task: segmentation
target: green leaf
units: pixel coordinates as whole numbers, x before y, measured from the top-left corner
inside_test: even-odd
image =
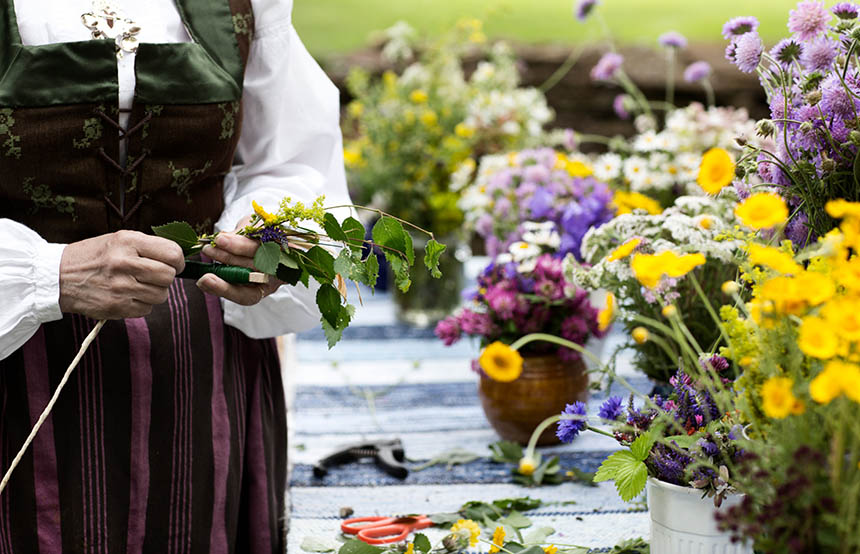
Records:
[[[534,545],[519,551],[518,554],[545,554],[545,552],[541,546]]]
[[[595,476],[595,481],[599,482],[613,480],[620,497],[625,501],[630,501],[644,490],[647,478],[647,468],[643,461],[637,459],[631,451],[623,450],[614,453],[603,462]]]
[[[521,445],[512,441],[502,440],[489,445],[489,447],[492,452],[491,460],[498,463],[511,463],[518,464],[523,455],[523,449]]]
[[[372,252],[370,254],[364,262],[366,281],[362,282],[371,287],[375,287],[379,276],[379,263],[376,254]]]
[[[186,255],[198,244],[199,237],[193,228],[187,222],[174,222],[158,226],[153,226],[152,229],[156,236],[170,240],[178,244]]]
[[[364,239],[366,231],[363,225],[356,219],[352,217],[348,217],[342,222],[341,227],[347,238],[347,242],[354,251],[361,251],[364,245]]]
[[[331,325],[325,317],[321,317],[322,328],[326,337],[329,349],[333,348],[341,339],[344,330],[348,327],[349,323],[354,315],[355,307],[351,305],[342,306],[338,316],[336,326]]]
[[[340,251],[340,252],[334,262],[334,266],[333,267],[335,272],[348,279],[356,279],[355,272],[355,265],[354,254],[349,249],[345,248]]]
[[[420,533],[415,535],[413,541],[415,548],[426,554],[431,550],[432,546],[429,540],[426,535]]]
[[[545,543],[547,538],[555,533],[555,529],[551,527],[543,526],[532,531],[524,537],[525,544],[540,544]]]
[[[304,552],[319,553],[334,552],[337,548],[333,541],[319,537],[307,536],[302,539],[300,547]]]
[[[411,285],[411,279],[409,275],[409,267],[405,259],[395,255],[390,255],[386,252],[385,256],[391,267],[395,280],[395,284],[400,291],[407,293]]]
[[[296,268],[292,268],[282,264],[279,264],[275,274],[277,278],[291,286],[296,286],[299,282],[304,274],[306,274],[303,270]]]
[[[500,499],[493,501],[493,505],[504,511],[514,510],[525,511],[536,509],[542,505],[542,501],[539,499],[535,499],[528,497],[521,497],[517,498],[510,498]]]
[[[298,269],[299,267],[297,260],[294,258],[294,254],[290,252],[285,251],[283,246],[280,253],[279,260],[280,264],[293,269]]]
[[[324,319],[335,329],[338,327],[342,306],[341,301],[342,297],[335,287],[329,284],[322,284],[316,294],[316,302]]]
[[[257,249],[254,258],[254,264],[257,269],[262,272],[271,275],[276,275],[281,256],[281,247],[278,243],[272,242],[267,242],[260,245]]]
[[[538,465],[538,466],[534,471],[532,475],[533,480],[537,485],[543,482],[546,476],[556,474],[560,470],[559,463],[559,456],[555,456]]]
[[[447,249],[446,245],[439,243],[434,239],[430,239],[427,243],[425,247],[424,263],[426,267],[431,273],[432,277],[437,278],[441,278],[442,274],[438,267],[440,258],[442,254]]]
[[[513,511],[504,518],[499,520],[499,523],[509,525],[514,528],[519,529],[530,527],[532,525],[532,521],[527,517],[517,511]]]
[[[571,467],[569,471],[571,475],[571,480],[582,484],[588,486],[592,487],[596,487],[597,485],[594,481],[595,477],[595,473],[591,472],[587,472],[580,469],[576,467]]]
[[[304,269],[320,283],[330,283],[335,279],[334,261],[334,257],[326,250],[318,246],[314,246],[304,254]]]
[[[656,434],[652,432],[648,432],[639,436],[630,446],[630,451],[637,460],[642,461],[646,460],[657,438]]]
[[[411,468],[412,471],[421,471],[436,465],[445,464],[448,470],[452,469],[455,465],[465,464],[470,463],[481,458],[481,456],[461,448],[454,448],[445,451],[417,466]]]
[[[357,539],[351,539],[343,544],[337,554],[380,554],[386,549],[371,545]]]
[[[324,217],[323,224],[324,229],[328,237],[337,241],[346,242],[348,241],[348,237],[337,220],[334,215],[330,213],[326,213]]]
[[[685,435],[675,435],[667,437],[666,436],[666,440],[675,442],[680,448],[687,449],[693,446],[700,438],[699,434],[689,435],[683,434]]]
[[[435,525],[444,527],[449,526],[457,521],[462,518],[461,514],[457,513],[438,513],[429,515],[428,517]]]
[[[393,256],[405,256],[409,266],[414,265],[414,251],[411,237],[404,229],[400,222],[390,217],[383,216],[375,224],[372,231],[372,236],[375,243],[384,247],[383,250],[386,257]]]

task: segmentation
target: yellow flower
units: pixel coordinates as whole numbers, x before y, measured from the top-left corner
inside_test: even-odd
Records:
[[[547,554],[557,554],[558,550],[556,546],[552,544],[544,548],[544,553]]]
[[[458,533],[462,530],[464,531],[463,535],[465,538],[465,531],[468,531],[469,546],[475,546],[481,533],[480,527],[473,521],[469,519],[461,519],[452,525],[451,530],[454,533]]]
[[[405,552],[405,554],[414,554],[414,551],[415,547],[414,543],[409,543]]]
[[[677,308],[673,305],[668,305],[663,308],[661,312],[663,316],[667,318],[671,318],[677,315]]]
[[[473,127],[469,126],[464,123],[458,123],[455,128],[455,133],[458,137],[468,139],[473,137],[475,133],[475,129]]]
[[[644,210],[651,215],[656,215],[662,213],[662,208],[657,201],[640,193],[620,191],[616,191],[613,197],[612,203],[616,210],[617,215],[621,215],[629,213],[636,209]]]
[[[745,225],[754,229],[761,229],[770,228],[776,225],[784,223],[787,219],[789,214],[787,205],[783,199],[777,195],[772,193],[758,193],[749,197],[735,209],[735,214]]]
[[[650,336],[649,330],[641,326],[633,329],[632,336],[635,342],[640,345],[645,343],[649,340]]]
[[[266,225],[276,225],[279,221],[278,217],[275,215],[267,213],[259,204],[252,200],[252,206],[256,215],[262,219]]]
[[[698,184],[709,194],[717,194],[719,191],[732,182],[735,176],[735,165],[730,155],[726,150],[719,148],[712,148],[703,155],[697,180]]]
[[[801,351],[805,354],[812,357],[822,359],[829,359],[836,355],[839,343],[833,331],[825,320],[818,317],[805,317],[802,322],[798,339],[798,345]]]
[[[761,386],[762,408],[766,416],[776,419],[783,419],[792,413],[792,411],[797,409],[796,405],[798,400],[792,392],[793,384],[793,379],[786,377],[771,377]]]
[[[425,126],[430,127],[437,125],[438,121],[438,116],[435,111],[431,110],[424,110],[420,116],[420,120]]]
[[[836,219],[840,219],[848,217],[860,218],[860,203],[854,202],[849,202],[843,199],[830,200],[825,206],[827,213],[832,217]]]
[[[606,296],[606,307],[598,312],[598,325],[600,331],[606,331],[614,318],[615,298],[614,293],[608,292]]]
[[[685,275],[697,267],[706,263],[706,259],[704,255],[700,253],[688,254],[675,258],[670,266],[666,268],[666,273],[671,277],[679,278]]]
[[[794,279],[799,295],[802,298],[811,306],[816,306],[829,300],[835,295],[836,291],[835,286],[830,278],[826,275],[813,271],[805,271],[798,275]]]
[[[757,244],[750,244],[748,247],[749,259],[752,264],[757,265],[764,265],[780,273],[797,275],[803,271],[802,267],[788,254],[776,248],[764,246]]]
[[[728,296],[732,296],[738,293],[741,287],[734,281],[725,281],[721,286],[721,291]]]
[[[507,153],[507,161],[509,166],[513,167],[517,165],[518,157],[518,152],[514,151]]]
[[[361,150],[358,148],[348,147],[344,149],[343,155],[345,163],[347,167],[363,167],[366,163],[363,157]]]
[[[643,286],[650,288],[655,288],[664,274],[677,278],[685,275],[697,267],[706,263],[706,257],[701,253],[678,256],[675,252],[667,250],[658,254],[651,255],[645,254],[635,254],[632,260],[631,267],[636,277]]]
[[[489,549],[489,554],[494,554],[500,551],[504,544],[504,540],[506,534],[503,526],[497,526],[494,532],[492,539],[492,543]]]
[[[518,466],[518,472],[523,475],[531,475],[535,470],[537,466],[536,462],[532,457],[525,456],[520,459]]]
[[[486,347],[479,357],[479,363],[483,370],[491,379],[502,382],[511,382],[517,379],[522,372],[523,366],[523,357],[509,346],[498,341],[496,341]]]
[[[410,101],[416,104],[422,104],[427,102],[429,98],[428,94],[424,90],[416,89],[410,93],[409,97]]]
[[[781,276],[769,280],[760,287],[757,301],[763,309],[771,310],[777,314],[783,315],[788,314],[798,315],[803,313],[808,305],[802,291],[798,288],[798,280],[790,277]]]
[[[705,216],[700,219],[699,223],[698,223],[701,228],[705,230],[709,230],[713,225],[713,220],[709,217]]]
[[[565,168],[569,175],[575,178],[581,178],[593,175],[593,171],[591,167],[580,161],[570,160],[565,163]]]
[[[854,401],[860,403],[860,367],[854,364],[834,360],[827,363],[824,369],[810,384],[810,394],[815,401],[825,405],[843,394]]]
[[[607,259],[610,262],[622,259],[630,255],[641,242],[641,238],[631,238],[611,252]]]
[[[823,307],[822,314],[827,321],[827,325],[829,333],[834,333],[852,342],[860,341],[860,301],[855,298],[840,298],[839,301],[830,302]]]

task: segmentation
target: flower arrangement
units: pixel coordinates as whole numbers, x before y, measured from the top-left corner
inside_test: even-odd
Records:
[[[582,263],[570,257],[566,260],[566,275],[575,285],[591,290],[604,289],[612,292],[618,300],[619,316],[632,339],[637,355],[634,362],[639,369],[658,382],[667,383],[677,369],[678,349],[671,344],[665,349],[651,341],[636,341],[632,330],[641,325],[641,318],[661,318],[664,305],[677,303],[691,332],[699,344],[710,346],[720,338],[720,330],[709,321],[707,309],[695,289],[697,285],[702,288],[706,297],[712,300],[720,298],[722,282],[735,278],[736,270],[734,263],[740,241],[728,236],[738,222],[734,212],[737,203],[731,191],[727,190],[718,196],[687,196],[678,198],[672,206],[656,216],[641,211],[620,215],[601,227],[590,230],[582,242]],[[700,279],[694,282],[681,274],[661,273],[676,257],[687,255],[701,257],[703,267],[696,272]],[[653,264],[643,254],[657,254]],[[641,280],[645,275],[650,286],[643,287]]]
[[[474,165],[464,165],[455,175],[454,185],[460,185],[463,178],[471,180],[463,189],[460,205],[466,215],[466,229],[475,232],[484,239],[486,252],[492,257],[508,250],[511,244],[522,240],[525,234],[534,232],[530,225],[535,222],[550,223],[548,232],[555,232],[559,238],[555,247],[560,257],[569,253],[578,256],[582,239],[589,228],[600,225],[613,217],[615,212],[611,205],[612,194],[606,184],[593,178],[590,166],[551,148],[543,148],[500,155],[483,156],[479,167],[474,172]]]
[[[415,32],[400,23],[383,50],[409,64],[399,75],[390,70],[377,80],[362,70],[354,70],[349,77],[348,86],[355,99],[348,107],[344,127],[346,136],[352,137],[346,144],[345,157],[354,195],[359,201],[384,209],[396,209],[406,218],[443,236],[457,230],[464,217],[457,203],[459,192],[450,187],[451,173],[463,162],[486,153],[518,148],[541,134],[542,126],[554,117],[544,97],[537,89],[521,87],[512,51],[502,42],[489,47],[478,20],[463,20],[448,34],[416,56]],[[472,52],[486,57],[467,78],[464,68],[464,57]]]
[[[436,326],[435,334],[449,346],[467,335],[480,338],[481,345],[487,347],[483,356],[497,360],[492,364],[473,362],[473,369],[483,367],[490,377],[502,381],[512,381],[519,377],[522,361],[518,354],[511,357],[509,349],[499,351],[498,344],[510,344],[524,333],[544,332],[558,334],[579,345],[584,345],[591,336],[601,337],[607,328],[599,326],[598,311],[591,304],[585,291],[577,288],[564,278],[561,261],[547,252],[534,257],[534,262],[517,263],[503,258],[489,265],[478,278],[478,290],[472,293],[472,303],[458,313],[443,320]],[[570,361],[581,359],[577,351],[552,345],[535,344],[523,352],[531,354],[558,354],[562,359]],[[526,243],[515,243],[511,249],[527,249],[533,246]]]
[[[860,189],[857,185],[858,166],[856,161],[860,136],[857,125],[857,115],[860,104],[860,72],[856,56],[860,34],[857,27],[858,7],[852,2],[839,2],[829,10],[820,1],[801,1],[789,14],[788,28],[792,34],[767,51],[757,31],[759,23],[754,17],[738,17],[724,24],[723,35],[729,42],[725,56],[744,72],[758,74],[769,101],[771,117],[758,123],[758,133],[774,140],[767,145],[749,145],[740,168],[747,178],[756,178],[775,187],[788,203],[793,219],[786,232],[796,245],[804,245],[825,234],[838,224],[826,211],[827,201],[835,199],[860,200]]]

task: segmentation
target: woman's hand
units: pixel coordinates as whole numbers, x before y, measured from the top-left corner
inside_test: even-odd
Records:
[[[61,258],[59,282],[60,293],[59,304],[62,312],[80,314],[97,319],[118,319],[139,317],[150,314],[153,306],[165,302],[168,296],[168,289],[177,274],[184,269],[185,262],[182,249],[173,241],[133,231],[120,231],[69,244],[64,250]]]
[[[213,274],[207,274],[198,280],[197,285],[203,292],[216,295],[241,305],[250,306],[259,303],[262,299],[276,291],[283,283],[279,280],[270,276],[268,284],[252,285],[238,285],[230,284]],[[202,253],[218,262],[230,265],[239,266],[255,269],[252,261],[260,242],[234,233],[222,233],[218,234],[216,243],[203,249]]]

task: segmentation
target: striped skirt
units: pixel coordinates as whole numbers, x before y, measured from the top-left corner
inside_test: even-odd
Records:
[[[279,362],[274,340],[255,341],[224,325],[219,299],[202,294],[192,281],[177,280],[170,289],[169,300],[144,318],[108,322],[75,371],[52,412],[0,498],[0,554],[31,553],[279,553],[284,551],[286,464],[286,412]],[[44,325],[28,343],[0,364],[0,461],[5,472],[95,321],[79,316],[66,316],[62,321]]]

